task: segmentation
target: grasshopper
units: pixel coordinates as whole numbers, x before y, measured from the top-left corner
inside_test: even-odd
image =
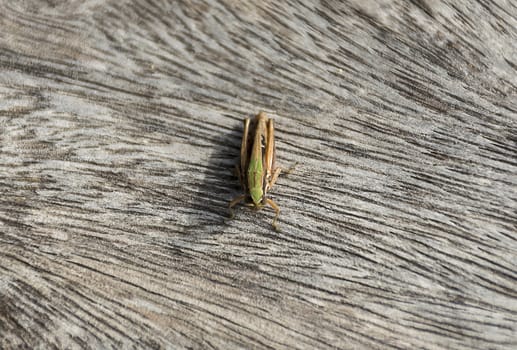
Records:
[[[264,112],[260,112],[252,122],[249,117],[244,120],[244,129],[241,146],[240,157],[240,162],[236,166],[236,171],[243,189],[245,193],[233,199],[229,204],[232,219],[234,215],[232,208],[242,201],[249,201],[245,205],[254,207],[255,210],[260,210],[269,204],[275,211],[275,216],[272,225],[278,231],[277,222],[280,211],[279,206],[272,200],[266,197],[268,191],[272,188],[279,176],[282,170],[280,167],[275,167],[276,153],[275,149],[274,128],[273,119],[267,117]]]

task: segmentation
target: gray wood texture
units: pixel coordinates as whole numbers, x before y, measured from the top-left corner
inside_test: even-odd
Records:
[[[517,9],[515,1],[350,0],[214,1],[104,0],[40,1],[0,1],[0,349],[128,349],[517,349]],[[241,192],[231,172],[239,153],[243,118],[264,110],[276,121],[278,163],[286,167],[300,162],[294,173],[280,178],[271,196],[281,206],[280,233],[271,228],[273,212],[240,206],[229,222],[227,203]]]

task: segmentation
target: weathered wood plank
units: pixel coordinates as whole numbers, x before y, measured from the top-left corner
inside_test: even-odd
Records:
[[[0,324],[0,348],[179,348],[509,349],[517,347],[517,9],[512,1],[274,1],[39,1],[0,1]],[[263,110],[275,119],[279,162],[287,166],[299,161],[296,172],[280,179],[272,194],[282,208],[279,234],[271,229],[272,211],[253,212],[240,207],[234,220],[227,222],[227,204],[240,190],[230,171],[239,152],[242,119]]]

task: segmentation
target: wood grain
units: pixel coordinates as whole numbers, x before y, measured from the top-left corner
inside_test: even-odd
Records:
[[[516,349],[517,343],[517,10],[515,2],[500,0],[458,1],[394,0],[170,1],[150,0],[0,1],[0,312],[0,349],[147,348],[198,349]],[[275,119],[278,161],[285,166],[300,162],[295,172],[279,179],[272,196],[281,207],[280,234],[271,230],[272,210],[256,212],[240,206],[234,220],[228,221],[227,202],[239,193],[239,184],[230,172],[239,153],[243,117],[256,115],[262,109]]]

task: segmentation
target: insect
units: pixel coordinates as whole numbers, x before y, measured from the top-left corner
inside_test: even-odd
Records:
[[[276,157],[273,119],[267,117],[264,112],[260,112],[253,120],[247,117],[244,121],[244,128],[241,146],[240,157],[240,162],[236,166],[236,171],[245,194],[236,197],[229,204],[232,219],[234,215],[232,208],[239,203],[243,201],[248,201],[245,205],[254,207],[255,211],[263,208],[267,205],[271,206],[275,211],[275,215],[272,225],[278,231],[277,222],[281,208],[272,200],[267,197],[267,193],[274,185],[282,170],[280,167],[275,167],[275,161]]]

